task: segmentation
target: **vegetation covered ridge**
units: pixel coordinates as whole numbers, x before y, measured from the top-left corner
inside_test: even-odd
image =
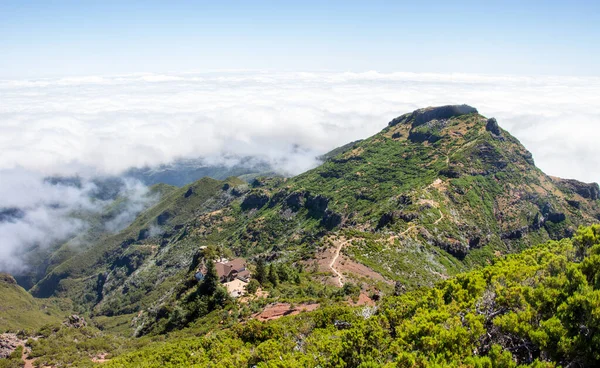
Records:
[[[328,300],[341,301],[349,295],[364,300],[394,293],[395,288],[412,290],[427,286],[540,243],[573,235],[578,226],[593,224],[600,215],[598,185],[549,177],[535,167],[532,155],[494,120],[479,115],[474,108],[460,105],[421,109],[393,120],[378,134],[345,146],[324,157],[323,165],[293,178],[261,177],[248,184],[234,177],[222,181],[206,178],[167,193],[156,206],[149,208],[121,233],[102,239],[86,250],[55,267],[32,290],[35,296],[59,296],[73,299],[75,311],[96,321],[104,328],[138,336],[162,334],[214,320],[220,310],[234,310],[231,324],[261,310],[267,303],[288,303],[292,305],[328,305]],[[215,293],[200,291],[197,273],[217,258],[239,258],[245,259],[254,280],[251,295],[260,287],[257,299],[245,306],[231,300],[222,287],[208,288]],[[258,268],[269,271],[259,279]]]

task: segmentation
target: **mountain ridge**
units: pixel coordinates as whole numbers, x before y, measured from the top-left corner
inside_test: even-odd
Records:
[[[52,270],[31,292],[37,296],[57,295],[73,299],[80,311],[97,316],[123,316],[136,313],[131,323],[145,333],[160,331],[177,306],[182,304],[181,296],[193,291],[192,274],[203,256],[199,249],[207,246],[252,260],[265,259],[269,263],[314,269],[304,275],[303,287],[290,287],[290,300],[309,300],[315,296],[291,297],[314,282],[325,283],[324,295],[334,295],[338,282],[329,265],[328,251],[334,243],[344,243],[340,258],[346,264],[344,280],[359,285],[364,292],[392,292],[390,283],[398,282],[410,289],[418,288],[487,263],[504,254],[517,252],[531,245],[572,235],[577,227],[595,222],[600,213],[596,185],[567,180],[555,181],[536,168],[531,155],[516,138],[500,128],[495,120],[484,117],[467,105],[420,109],[396,118],[376,135],[333,151],[319,167],[292,178],[258,178],[249,185],[235,178],[222,181],[203,179],[172,192],[154,207],[145,211],[129,228]],[[357,269],[380,275],[387,283],[364,277]]]

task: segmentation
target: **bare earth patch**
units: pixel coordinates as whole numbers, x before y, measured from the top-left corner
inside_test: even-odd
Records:
[[[274,303],[276,304],[271,304],[265,307],[263,311],[252,317],[260,321],[265,321],[272,320],[280,318],[284,316],[291,316],[299,314],[304,311],[313,311],[319,307],[319,303],[305,304],[299,305],[293,308],[292,309],[290,303]]]
[[[92,358],[92,362],[97,363],[102,363],[107,362],[111,359],[107,359],[108,353],[102,353]]]
[[[361,292],[359,296],[357,301],[355,302],[351,300],[348,304],[355,306],[375,306],[376,304],[366,293],[362,292]]]
[[[390,282],[381,275],[368,267],[353,260],[341,253],[342,250],[348,243],[347,239],[337,238],[332,239],[334,246],[316,254],[317,267],[319,272],[327,272],[332,273],[331,277],[327,278],[326,282],[337,286],[341,288],[348,277],[354,277],[358,278],[363,277],[385,282]]]

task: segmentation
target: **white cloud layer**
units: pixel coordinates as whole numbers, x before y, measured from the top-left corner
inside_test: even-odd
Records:
[[[169,162],[178,157],[215,156],[222,154],[263,155],[289,173],[298,173],[314,165],[313,157],[350,141],[372,135],[384,127],[389,120],[401,114],[424,106],[465,103],[475,106],[484,115],[496,117],[501,125],[520,139],[532,152],[539,166],[550,174],[590,181],[600,181],[600,145],[596,144],[600,120],[600,78],[543,77],[539,78],[458,74],[366,73],[281,73],[230,71],[224,72],[176,74],[168,75],[144,74],[103,77],[98,76],[56,79],[0,81],[0,169],[20,167],[49,174],[84,172],[116,173],[129,167]]]
[[[58,242],[62,242],[86,229],[88,225],[83,218],[103,211],[112,201],[93,198],[98,190],[96,183],[83,179],[79,179],[79,185],[74,185],[46,180],[38,173],[19,168],[0,170],[0,233],[0,272],[5,271],[18,274],[30,270],[25,259],[28,251],[38,248],[45,248]],[[128,179],[123,181],[119,193],[127,198],[118,214],[105,224],[107,232],[115,232],[122,229],[134,220],[136,215],[149,204],[157,202],[155,197],[150,195],[147,187],[143,186],[139,181]]]
[[[345,143],[375,134],[398,115],[426,106],[464,103],[474,106],[484,115],[497,118],[500,125],[518,138],[533,154],[538,166],[548,174],[587,181],[600,181],[600,78],[486,76],[462,74],[366,73],[278,73],[247,71],[172,74],[168,75],[144,74],[34,80],[0,80],[0,208],[25,206],[31,210],[20,221],[0,226],[0,258],[7,259],[9,253],[29,242],[45,242],[79,230],[84,225],[76,222],[61,222],[66,212],[89,204],[85,190],[40,187],[41,175],[78,174],[84,177],[96,174],[116,174],[130,167],[166,163],[178,158],[203,156],[217,160],[224,155],[260,155],[287,174],[297,174],[317,164],[315,157]],[[62,206],[51,206],[57,200]]]

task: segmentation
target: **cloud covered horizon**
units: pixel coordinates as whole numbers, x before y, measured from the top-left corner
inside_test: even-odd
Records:
[[[4,225],[0,229],[0,258],[39,239],[54,239],[82,228],[85,224],[59,221],[67,216],[67,209],[76,209],[87,205],[86,192],[59,191],[61,200],[72,198],[64,205],[52,206],[58,190],[38,183],[47,175],[78,175],[87,178],[97,175],[116,175],[130,168],[166,164],[178,159],[203,157],[208,162],[235,165],[235,157],[253,156],[268,162],[280,172],[290,175],[298,174],[317,165],[317,156],[349,142],[368,137],[380,131],[395,117],[422,107],[464,103],[476,107],[482,115],[496,118],[501,126],[515,136],[532,152],[537,165],[548,174],[590,182],[600,182],[600,145],[596,144],[600,131],[600,77],[524,77],[463,74],[399,73],[366,72],[362,73],[229,71],[223,72],[119,75],[27,80],[0,80],[0,209],[14,207],[14,198],[27,198],[26,207],[33,209],[21,219],[34,227],[30,228]]]
[[[0,146],[0,169],[23,168],[48,174],[116,174],[129,168],[165,164],[180,158],[236,156],[261,156],[282,172],[295,175],[317,165],[315,157],[343,144],[375,134],[395,117],[422,107],[463,103],[476,107],[484,115],[497,118],[500,125],[518,138],[533,154],[539,167],[549,174],[589,181],[600,181],[600,147],[594,143],[600,120],[600,78],[562,77],[523,77],[457,74],[391,73],[366,72],[362,73],[279,73],[239,71],[229,72],[163,74],[140,74],[29,80],[0,80]]]

